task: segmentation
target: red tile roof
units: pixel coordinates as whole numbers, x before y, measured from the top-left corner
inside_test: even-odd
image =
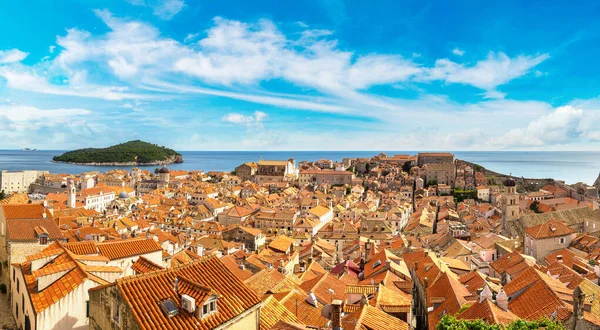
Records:
[[[56,223],[51,219],[25,220],[27,219],[14,219],[10,220],[7,220],[6,225],[8,237],[10,241],[37,241],[39,233],[36,233],[36,228],[48,234],[48,240],[59,240],[64,238],[62,233]]]
[[[546,238],[563,236],[571,234],[576,233],[575,231],[564,223],[553,219],[547,222],[539,224],[535,226],[526,229],[525,232],[528,235],[536,239],[542,239]]]
[[[208,257],[196,262],[190,263],[176,268],[153,272],[119,279],[111,285],[92,289],[93,290],[102,290],[114,285],[118,288],[122,298],[128,305],[140,329],[145,330],[168,329],[212,329],[224,324],[260,303],[259,297],[255,294],[229,271],[217,257]],[[217,312],[203,318],[199,318],[192,314],[183,312],[171,317],[166,316],[162,311],[159,303],[166,299],[171,299],[177,307],[181,309],[180,297],[174,288],[175,277],[181,278],[190,283],[185,290],[189,294],[200,288],[206,288],[218,295]]]
[[[8,205],[1,205],[4,215],[5,219],[43,219],[43,214],[45,213],[50,217],[50,213],[46,211],[43,205],[39,204],[12,204]]]
[[[165,268],[161,266],[160,266],[146,258],[142,256],[141,256],[132,264],[131,269],[135,271],[137,275],[138,274],[140,274],[161,270]]]
[[[127,257],[140,255],[157,251],[162,251],[162,248],[152,239],[129,239],[121,241],[112,241],[96,244],[101,255],[113,260]]]

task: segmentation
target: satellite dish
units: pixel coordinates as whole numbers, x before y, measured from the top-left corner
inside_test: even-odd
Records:
[[[324,318],[331,319],[332,312],[333,310],[333,306],[330,304],[328,304],[324,306],[321,311],[321,314]]]

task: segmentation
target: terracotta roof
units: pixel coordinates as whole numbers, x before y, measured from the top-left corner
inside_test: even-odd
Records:
[[[441,303],[435,308],[428,312],[428,320],[430,329],[434,329],[436,325],[444,314],[443,312],[452,315],[456,314],[460,309],[463,306],[467,304],[465,297],[472,295],[465,287],[456,280],[450,276],[446,272],[442,272],[440,278],[427,288],[428,307],[433,305],[433,301],[441,299]]]
[[[550,220],[550,221],[525,229],[526,234],[536,239],[541,239],[553,237],[563,236],[575,233],[577,232],[568,226],[564,222],[560,222],[555,220]]]
[[[298,322],[304,324],[315,327],[322,327],[326,323],[326,319],[321,314],[321,306],[317,307],[306,302],[307,295],[309,294],[300,289],[296,288],[286,294],[280,300],[283,305],[298,318]]]
[[[380,330],[408,330],[408,324],[405,322],[377,308],[367,305],[365,305],[356,312],[346,315],[342,320],[343,328],[349,330],[353,329]]]
[[[284,275],[273,269],[264,269],[259,272],[255,274],[251,277],[245,280],[244,282],[251,290],[255,292],[257,296],[261,296],[268,291],[272,289],[280,282],[285,279]]]
[[[266,299],[260,309],[260,330],[266,330],[271,329],[279,320],[296,323],[298,321],[297,317],[282,304],[278,300],[271,296]]]
[[[27,194],[18,193],[14,193],[9,196],[1,200],[0,201],[0,205],[19,204],[26,204],[29,202],[29,198]]]
[[[96,255],[99,253],[95,243],[92,241],[81,241],[83,242],[79,242],[65,243],[64,246],[72,252],[79,255]]]
[[[131,265],[131,269],[135,271],[137,275],[138,274],[142,274],[146,273],[161,270],[165,268],[161,266],[142,256],[141,256]]]
[[[40,229],[40,227],[43,227],[43,231],[48,234],[48,240],[58,240],[64,238],[59,228],[52,219],[27,220],[23,219],[13,219],[11,220],[7,220],[6,225],[8,237],[10,241],[37,241],[39,233],[36,233],[36,228]]]
[[[502,274],[506,272],[510,269],[520,264],[526,264],[525,259],[516,251],[503,256],[490,264],[490,267],[494,269],[498,274]]]
[[[573,290],[567,288],[557,280],[551,278],[547,275],[543,274],[531,267],[529,267],[504,287],[505,292],[509,296],[519,294],[509,302],[509,309],[515,314],[521,318],[529,320],[536,320],[542,317],[549,318],[558,309],[558,319],[563,320],[571,316],[572,307],[566,305],[564,301],[571,299]]]
[[[273,241],[268,244],[269,248],[274,249],[278,251],[285,252],[287,252],[293,244],[293,240],[287,236],[279,235]]]
[[[224,256],[220,259],[227,268],[239,279],[243,281],[249,278],[253,275],[250,271],[243,269],[241,269],[233,255],[228,255]]]
[[[106,257],[112,260],[124,258],[126,257],[140,255],[157,251],[162,251],[162,248],[152,239],[129,239],[121,241],[114,241],[96,244],[101,255]]]
[[[283,321],[279,320],[271,329],[274,330],[306,330],[311,329],[304,325],[288,322]]]
[[[81,263],[75,259],[73,254],[62,246],[60,242],[55,242],[39,253],[28,257],[28,261],[21,264],[13,264],[13,266],[20,269],[23,273],[32,305],[36,315],[68,295],[87,280],[91,280],[98,285],[102,285],[109,284],[105,280],[91,273],[95,268]],[[55,276],[48,286],[40,288],[38,280],[47,276]],[[32,270],[32,261],[41,260],[45,262],[39,269]],[[100,271],[104,272],[109,271],[122,271],[117,267],[110,266],[108,267],[103,267]],[[87,268],[90,268],[89,273]]]
[[[145,330],[168,329],[213,329],[229,321],[260,303],[259,297],[255,294],[229,271],[217,257],[208,257],[196,262],[190,263],[176,268],[153,272],[119,279],[109,286],[116,286],[119,290],[123,301],[127,303],[140,329]],[[162,311],[159,303],[166,299],[171,299],[177,307],[181,310],[181,302],[178,294],[174,289],[174,282],[176,277],[185,280],[189,284],[182,285],[187,294],[197,295],[194,292],[201,296],[204,289],[209,289],[219,297],[217,303],[217,312],[203,318],[199,318],[192,314],[182,312],[172,317],[166,316]],[[99,290],[106,287],[91,290]]]
[[[47,212],[47,216],[51,215],[46,210],[43,205],[39,204],[10,204],[8,205],[2,205],[2,207],[5,219],[43,219],[43,214]]]
[[[457,316],[458,319],[472,320],[476,320],[480,319],[489,324],[507,324],[520,318],[511,312],[503,310],[495,304],[486,299],[481,302],[478,301],[474,303],[464,311]]]

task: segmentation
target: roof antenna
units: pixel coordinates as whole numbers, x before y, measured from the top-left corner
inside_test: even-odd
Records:
[[[178,292],[178,285],[179,281],[178,277],[175,277],[174,285],[174,289],[177,294]]]

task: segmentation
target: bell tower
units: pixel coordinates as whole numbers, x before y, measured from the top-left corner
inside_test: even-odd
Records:
[[[74,180],[70,179],[67,182],[68,195],[67,198],[67,207],[72,208],[76,208],[76,189],[75,185]]]
[[[505,190],[503,198],[502,211],[502,228],[505,233],[506,231],[506,226],[507,222],[512,221],[518,220],[520,217],[519,194],[516,190],[516,181],[511,177],[504,181]]]

